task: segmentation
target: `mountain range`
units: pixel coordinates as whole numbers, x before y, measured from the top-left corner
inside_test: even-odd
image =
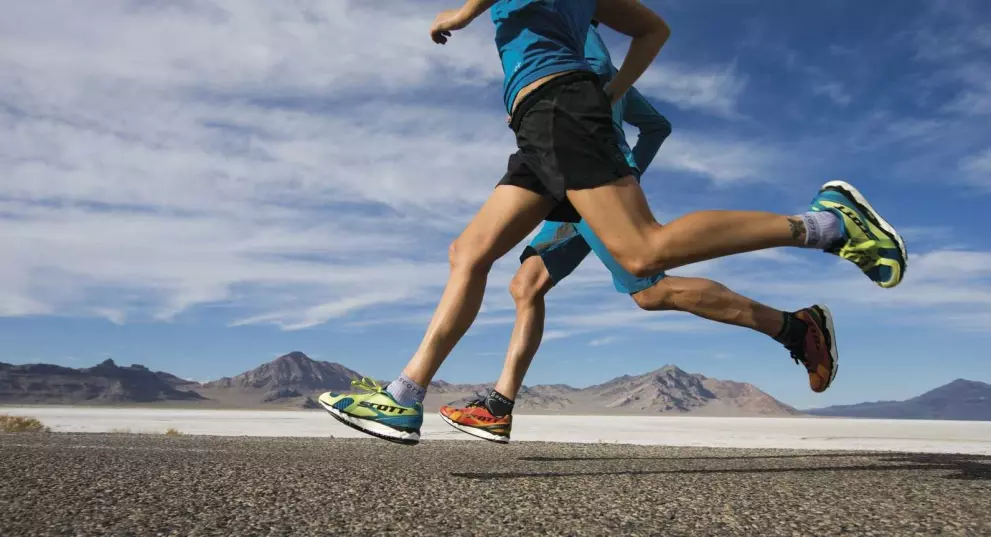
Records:
[[[709,416],[783,416],[810,415],[830,417],[913,419],[991,420],[991,384],[960,379],[905,401],[886,401],[837,406],[800,411],[777,400],[751,384],[710,378],[669,365],[642,375],[625,375],[597,385],[581,388],[561,384],[524,386],[515,401],[518,413],[618,414],[649,415],[687,414]],[[340,364],[312,359],[302,352],[292,352],[249,371],[201,384],[139,365],[121,367],[109,359],[91,368],[75,369],[49,364],[10,365],[0,362],[0,404],[149,404],[209,408],[319,408],[315,401],[321,392],[349,390],[351,381],[363,375]],[[454,384],[440,380],[432,381],[424,407],[432,412],[444,404],[464,402],[487,393],[490,384]]]
[[[904,401],[885,401],[846,405],[807,410],[809,414],[821,416],[890,419],[978,420],[983,421],[991,420],[991,384],[959,379],[921,395]]]
[[[0,364],[0,403],[43,404],[100,404],[151,403],[198,407],[255,408],[270,406],[316,408],[315,400],[321,392],[348,390],[352,379],[362,378],[360,373],[337,363],[313,360],[301,352],[292,352],[244,373],[204,383],[196,383],[165,372],[153,372],[140,365],[121,367],[108,360],[92,368],[75,369],[45,364],[18,365]],[[800,414],[797,410],[782,403],[750,384],[718,380],[687,372],[670,365],[646,374],[620,377],[599,385],[581,388],[564,385],[541,385],[524,387],[517,398],[517,410],[525,413],[558,412],[580,414],[692,414],[730,416],[787,416]],[[431,384],[425,408],[432,411],[447,403],[466,401],[487,392],[490,385],[454,384],[439,380]]]
[[[12,365],[0,362],[0,402],[29,404],[42,403],[76,404],[81,403],[146,403],[166,401],[206,401],[204,397],[195,391],[188,389],[197,385],[164,372],[153,372],[140,364],[121,368],[109,359],[91,368],[75,369],[47,364]]]

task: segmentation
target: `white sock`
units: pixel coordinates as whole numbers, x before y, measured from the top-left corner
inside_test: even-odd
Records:
[[[795,216],[803,220],[806,230],[805,248],[825,249],[829,247],[839,240],[843,239],[842,228],[839,218],[830,211],[814,211]]]
[[[428,390],[403,374],[389,385],[386,389],[396,400],[400,404],[407,407],[412,406],[416,403],[422,403]]]

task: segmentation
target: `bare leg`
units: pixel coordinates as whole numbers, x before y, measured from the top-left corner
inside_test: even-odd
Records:
[[[518,187],[498,186],[467,227],[450,248],[451,273],[443,295],[418,349],[402,373],[422,386],[427,386],[445,359],[473,322],[480,308],[489,271],[493,263],[518,243],[542,221],[554,206],[554,201]]]
[[[645,277],[680,266],[734,254],[775,247],[803,246],[805,242],[805,227],[801,219],[771,213],[743,211],[703,211],[687,214],[663,226],[655,220],[639,185],[631,176],[618,181],[590,189],[567,191],[568,198],[577,210],[621,265],[635,275]]]
[[[781,332],[784,313],[735,293],[720,283],[708,279],[667,276],[653,286],[631,296],[641,309],[653,311],[668,310],[686,312],[709,320],[751,329],[773,338]],[[514,278],[511,289],[517,308],[517,317],[503,370],[494,389],[511,400],[515,399],[541,342],[544,324],[544,298],[553,286],[553,281],[540,258],[534,255],[525,262]]]
[[[735,293],[720,283],[708,279],[667,276],[649,288],[632,295],[635,302],[644,310],[673,310],[685,312],[713,321],[752,329],[775,338],[781,331],[783,323],[783,313],[777,310]]]
[[[543,333],[545,314],[544,296],[554,285],[549,273],[540,257],[535,255],[527,259],[516,274],[510,286],[510,291],[516,304],[516,319],[503,370],[494,388],[501,394],[511,400],[515,399],[530,365],[540,345]]]

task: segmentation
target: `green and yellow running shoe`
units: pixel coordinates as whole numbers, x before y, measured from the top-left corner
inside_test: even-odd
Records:
[[[827,247],[826,251],[856,264],[870,279],[883,288],[895,287],[901,282],[907,269],[907,251],[903,240],[893,227],[878,214],[862,194],[853,186],[843,181],[831,181],[823,185],[811,205],[812,211],[830,211],[840,219],[844,238]]]
[[[337,394],[328,392],[321,395],[317,400],[332,416],[345,425],[382,439],[398,443],[413,445],[419,443],[421,426],[423,419],[423,408],[421,403],[417,403],[410,407],[399,404],[392,395],[373,379],[363,378],[360,382],[352,380],[351,385],[367,393]]]

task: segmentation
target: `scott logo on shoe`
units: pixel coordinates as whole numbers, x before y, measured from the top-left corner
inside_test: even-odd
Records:
[[[370,403],[366,401],[359,402],[359,406],[369,408],[383,412],[388,412],[392,413],[401,414],[405,413],[408,409],[404,408],[387,405],[381,404]]]
[[[857,227],[861,229],[864,233],[870,236],[870,230],[868,226],[864,223],[856,212],[845,206],[837,205],[835,208],[841,212],[853,221]]]

